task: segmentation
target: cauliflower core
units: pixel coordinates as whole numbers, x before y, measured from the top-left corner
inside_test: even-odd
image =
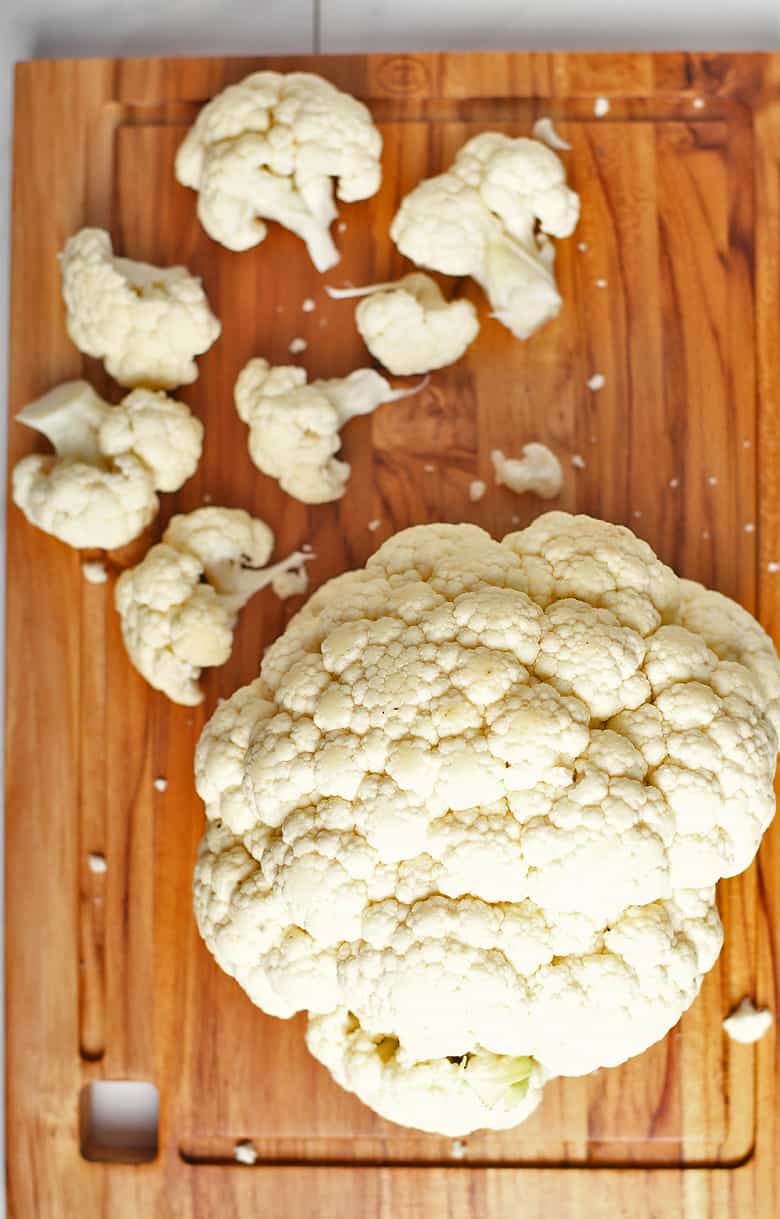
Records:
[[[269,526],[244,511],[213,506],[172,517],[161,543],[152,547],[139,565],[124,572],[115,585],[115,602],[128,655],[143,677],[177,704],[196,705],[205,697],[197,682],[203,668],[224,664],[232,652],[233,632],[240,609],[257,592],[289,569],[299,569],[312,555],[295,552],[277,565],[265,567],[275,542]]]
[[[200,280],[182,266],[162,268],[113,256],[110,235],[101,229],[85,228],[67,241],[61,256],[62,285],[68,334],[81,352],[103,360],[107,372],[123,386],[144,386],[167,389],[194,382],[198,374],[194,358],[208,350],[219,336],[222,328],[210,308]]]
[[[626,528],[553,511],[499,543],[474,525],[429,525],[409,529],[388,540],[365,565],[322,586],[265,654],[259,678],[220,706],[196,749],[196,779],[208,820],[193,883],[198,928],[219,963],[264,1011],[283,1018],[308,1009],[308,1046],[339,1082],[388,1119],[451,1136],[514,1125],[536,1105],[548,1075],[578,1075],[623,1062],[661,1038],[693,1001],[722,944],[714,885],[748,866],[774,811],[773,780],[780,715],[780,667],[771,641],[750,615],[724,596],[679,578]]]
[[[249,361],[237,378],[234,395],[238,415],[249,427],[249,451],[254,464],[263,472],[278,480],[283,490],[304,503],[322,503],[337,500],[344,494],[351,469],[350,465],[334,456],[341,444],[339,430],[350,418],[370,413],[380,404],[406,397],[422,388],[422,384],[407,390],[393,390],[385,379],[373,369],[357,369],[346,377],[314,381],[308,384],[305,370],[297,366],[272,366],[259,356]]]
[[[374,196],[380,185],[382,139],[365,105],[314,74],[262,71],[226,88],[204,107],[177,152],[175,170],[178,181],[198,192],[198,216],[208,235],[233,251],[243,251],[261,243],[267,235],[264,219],[278,222],[303,239],[315,268],[323,272],[340,260],[329,230],[338,213],[333,201],[333,178],[338,180],[337,196],[346,203]]]
[[[420,183],[403,201],[389,232],[401,252],[417,264],[449,275],[473,277],[485,291],[495,317],[523,340],[558,314],[561,304],[553,270],[555,253],[549,237],[569,237],[579,218],[579,196],[566,185],[564,167],[554,151],[539,141],[487,132],[474,137],[462,147],[449,171]]]
[[[473,303],[464,299],[446,301],[435,281],[425,274],[413,272],[398,280],[356,288],[339,289],[325,288],[333,299],[364,297],[355,310],[356,325],[370,353],[394,375],[420,374],[452,364],[462,356],[479,331],[479,324]]]
[[[32,524],[72,546],[110,549],[124,545],[139,535],[159,511],[158,491],[176,491],[195,472],[202,450],[203,426],[184,404],[169,398],[165,393],[136,388],[116,406],[109,405],[83,380],[63,383],[23,409],[16,419],[46,436],[55,447],[55,454],[31,454],[19,460],[12,474],[13,499]]]

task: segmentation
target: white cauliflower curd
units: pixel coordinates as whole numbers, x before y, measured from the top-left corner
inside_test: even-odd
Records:
[[[80,351],[103,361],[107,372],[122,385],[167,389],[195,382],[198,372],[194,357],[207,351],[219,336],[222,328],[210,308],[200,279],[181,266],[161,268],[114,255],[109,233],[95,228],[84,228],[68,240],[61,255],[62,286],[68,334]]]
[[[274,545],[273,533],[264,522],[239,509],[208,506],[172,518],[160,543],[152,547],[139,565],[124,572],[116,583],[115,604],[120,616],[122,635],[130,660],[149,684],[177,703],[196,706],[205,697],[198,683],[202,668],[222,665],[230,656],[238,613],[254,594],[291,569],[298,569],[314,555],[295,552],[279,563],[266,567]]]
[[[341,445],[340,428],[352,418],[370,413],[381,404],[407,397],[422,388],[422,384],[409,389],[392,389],[387,380],[373,369],[356,369],[346,377],[308,382],[305,370],[295,365],[271,366],[264,358],[258,357],[249,361],[239,374],[234,389],[234,399],[238,415],[249,427],[249,451],[253,462],[261,471],[278,480],[282,489],[302,502],[314,504],[334,501],[344,495],[351,470],[350,464],[334,457]]]
[[[559,313],[562,304],[554,273],[555,250],[549,237],[565,238],[573,232],[579,217],[579,197],[566,185],[565,170],[556,153],[540,141],[485,132],[469,140],[460,150],[448,171],[419,183],[405,198],[391,224],[390,235],[401,252],[415,263],[448,275],[473,277],[485,291],[495,317],[523,340]]]
[[[16,419],[48,437],[56,453],[27,455],[18,462],[12,474],[12,497],[31,523],[75,548],[115,548],[136,538],[155,516],[159,508],[158,491],[177,491],[194,472],[200,459],[204,428],[187,406],[158,391],[135,389],[115,407],[104,401],[86,381],[62,383],[23,409]]]
[[[258,679],[224,703],[206,726],[196,753],[196,780],[209,819],[194,875],[194,907],[200,931],[217,961],[264,1011],[282,1018],[307,1010],[309,1048],[339,1082],[387,1119],[451,1136],[514,1125],[534,1108],[550,1075],[579,1075],[621,1063],[663,1037],[693,1001],[722,944],[715,883],[748,867],[774,812],[773,779],[780,723],[780,665],[769,637],[746,611],[725,597],[678,577],[626,528],[554,511],[498,542],[473,524],[412,527],[385,542],[364,566],[322,586],[266,652]]]
[[[175,167],[177,180],[198,192],[198,216],[208,235],[233,251],[244,251],[261,243],[268,233],[264,220],[276,221],[304,240],[315,268],[323,272],[340,260],[329,230],[338,213],[333,201],[333,179],[337,179],[337,197],[345,203],[365,199],[377,193],[381,180],[381,137],[366,106],[324,79],[313,74],[260,71],[223,90],[204,106],[177,152]]]

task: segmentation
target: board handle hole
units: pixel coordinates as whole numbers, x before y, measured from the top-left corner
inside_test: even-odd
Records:
[[[159,1119],[159,1091],[151,1082],[124,1080],[100,1080],[85,1086],[79,1094],[80,1149],[82,1157],[89,1161],[127,1163],[139,1163],[154,1160],[158,1151]]]

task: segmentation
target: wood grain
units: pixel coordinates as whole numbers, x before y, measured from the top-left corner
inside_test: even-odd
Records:
[[[69,234],[84,224],[103,224],[130,257],[186,264],[202,276],[226,333],[200,363],[200,380],[181,393],[207,425],[204,462],[141,543],[110,556],[110,585],[86,585],[75,553],[33,529],[9,506],[6,906],[9,1211],[15,1219],[235,1216],[274,1211],[290,1219],[434,1215],[439,1219],[557,1218],[769,1219],[777,1210],[780,1144],[778,1059],[773,1036],[750,1048],[724,1041],[719,1021],[745,992],[778,1008],[780,831],[769,830],[755,867],[720,887],[727,943],[698,1000],[664,1042],[617,1070],[549,1085],[541,1109],[519,1130],[471,1137],[465,1162],[453,1161],[451,1143],[387,1124],[335,1086],[302,1047],[301,1022],[266,1018],[216,966],[199,941],[190,910],[190,874],[203,819],[190,774],[195,741],[215,702],[255,675],[260,653],[298,606],[263,592],[243,613],[230,663],[206,677],[207,702],[196,710],[175,707],[147,687],[125,659],[111,602],[114,575],[142,552],[172,514],[211,501],[245,507],[270,521],[280,555],[308,540],[315,548],[314,584],[360,563],[397,528],[428,520],[474,520],[499,535],[532,519],[540,505],[497,488],[473,505],[467,487],[475,476],[492,483],[489,451],[541,439],[560,453],[567,473],[560,506],[627,523],[682,572],[735,596],[780,634],[780,601],[770,564],[780,560],[777,320],[780,315],[780,58],[724,55],[543,55],[490,53],[293,59],[98,61],[20,65],[16,93],[10,414],[61,379],[85,374],[113,400],[120,396],[97,364],[78,355],[64,332],[56,255]],[[231,397],[236,372],[255,353],[283,363],[292,337],[308,339],[304,362],[312,376],[342,374],[367,361],[347,302],[331,302],[297,239],[277,228],[259,249],[237,256],[208,241],[195,218],[194,196],[172,179],[174,151],[199,105],[220,88],[262,65],[316,70],[370,102],[385,135],[384,184],[376,198],[342,209],[341,263],[326,279],[335,284],[389,278],[403,266],[386,233],[399,198],[422,176],[444,168],[461,142],[485,127],[524,134],[536,116],[549,112],[573,146],[566,159],[584,211],[575,239],[559,244],[558,273],[566,303],[561,318],[523,345],[490,319],[473,283],[454,285],[481,308],[483,330],[463,362],[434,376],[425,393],[349,423],[343,443],[354,474],[342,502],[312,509],[291,500],[251,465]],[[100,1078],[150,1079],[161,1093],[160,1154],[151,1165],[89,1164],[78,1153],[78,1097],[85,1084]],[[253,1170],[232,1162],[235,1141],[252,1137],[261,1158]],[[9,461],[34,447],[30,433],[10,422]],[[89,852],[106,856],[105,876],[89,870]],[[610,114],[594,118],[594,97],[610,98]],[[598,393],[585,384],[595,371],[607,379]]]

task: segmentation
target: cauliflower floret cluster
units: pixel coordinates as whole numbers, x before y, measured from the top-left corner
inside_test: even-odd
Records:
[[[267,237],[266,219],[282,224],[305,242],[312,261],[321,272],[340,260],[329,229],[338,213],[333,201],[333,179],[338,179],[337,197],[347,203],[373,196],[380,187],[382,139],[365,105],[314,74],[261,71],[217,94],[201,111],[177,152],[175,170],[178,181],[198,192],[198,216],[208,235],[228,248],[239,252],[257,245]]]
[[[566,184],[564,167],[555,152],[540,141],[485,132],[466,142],[447,172],[419,183],[403,201],[389,232],[401,252],[417,264],[450,275],[473,277],[485,291],[495,317],[523,340],[559,313],[561,302],[554,275],[555,250],[549,238],[570,236],[579,219],[579,198]]]
[[[660,1039],[693,1001],[722,944],[714,885],[748,866],[774,811],[773,778],[780,723],[780,667],[771,642],[752,617],[726,598],[678,577],[626,528],[553,511],[499,543],[473,525],[430,525],[408,529],[386,542],[363,568],[323,585],[265,654],[259,678],[218,708],[196,750],[196,779],[209,821],[195,872],[194,901],[199,930],[219,963],[267,1013],[281,1017],[308,1010],[308,1046],[342,1084],[388,1119],[449,1135],[513,1125],[533,1109],[550,1074],[577,1075],[620,1063]]]
[[[225,664],[232,651],[233,633],[240,610],[254,594],[291,569],[300,569],[311,555],[295,552],[277,564],[266,568],[275,541],[268,525],[244,511],[213,506],[173,517],[160,543],[150,549],[140,564],[124,572],[116,583],[115,604],[120,616],[122,635],[130,660],[150,685],[166,694],[173,702],[196,706],[205,697],[198,683],[202,668]]]
[[[408,396],[420,387],[409,390],[393,390],[385,378],[372,369],[357,369],[346,377],[308,382],[305,370],[297,366],[270,366],[265,359],[258,357],[249,361],[237,378],[234,395],[238,415],[249,427],[249,451],[253,462],[261,471],[278,480],[283,490],[304,503],[317,504],[336,500],[344,494],[351,469],[349,464],[334,457],[341,445],[339,430],[350,418],[371,413],[380,404]]]
[[[112,548],[127,544],[141,533],[159,511],[158,491],[175,491],[195,472],[201,453],[204,427],[185,405],[160,392],[136,388],[115,407],[105,402],[85,380],[63,383],[23,409],[17,420],[45,435],[55,447],[55,454],[31,454],[19,460],[12,474],[13,499],[32,524],[72,546]]]
[[[161,268],[113,255],[110,234],[97,228],[84,228],[68,240],[61,255],[62,286],[68,335],[81,352],[103,360],[107,372],[123,386],[145,386],[166,389],[195,382],[198,372],[194,357],[207,351],[219,336],[222,328],[210,308],[200,279],[181,266]]]

